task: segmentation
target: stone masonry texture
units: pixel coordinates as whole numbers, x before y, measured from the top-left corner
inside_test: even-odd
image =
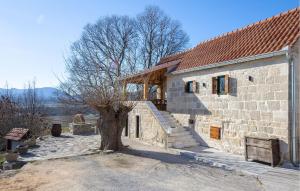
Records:
[[[170,74],[167,78],[167,110],[183,125],[194,129],[199,136],[208,146],[215,147],[228,152],[239,154],[244,154],[244,136],[271,137],[279,138],[281,154],[283,158],[288,158],[288,147],[289,133],[288,129],[289,103],[289,90],[288,88],[289,68],[288,62],[285,56],[277,56],[271,58],[258,60],[249,62],[209,69],[174,75]],[[220,76],[228,74],[230,78],[230,93],[227,95],[222,95],[212,94],[212,77]],[[199,93],[185,93],[184,88],[185,82],[195,80],[199,83]],[[211,126],[216,126],[221,128],[221,140],[211,139],[209,134]],[[189,125],[189,119],[195,120],[194,125]],[[249,81],[249,76],[253,77],[253,81]]]
[[[141,101],[137,102],[136,103],[136,104],[131,112],[129,112],[128,116],[128,120],[129,138],[132,139],[139,139],[150,144],[156,145],[161,147],[165,147],[167,136],[163,129],[163,128],[149,107],[146,102]],[[140,123],[139,138],[136,137],[136,124],[137,122],[136,117],[139,116]]]

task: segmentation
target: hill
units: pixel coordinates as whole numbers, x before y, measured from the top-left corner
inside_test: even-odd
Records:
[[[59,90],[55,88],[51,87],[43,87],[41,88],[37,88],[35,89],[38,96],[45,100],[47,102],[57,102],[57,96],[63,93]],[[3,95],[7,93],[8,90],[9,92],[9,93],[17,97],[22,95],[23,94],[24,94],[25,89],[20,89],[12,88],[7,90],[7,89],[0,88],[0,95]]]

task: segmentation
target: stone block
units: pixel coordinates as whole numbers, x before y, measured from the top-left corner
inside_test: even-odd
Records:
[[[245,109],[248,110],[257,110],[257,103],[254,101],[250,101],[252,102],[245,102]]]
[[[288,100],[288,92],[275,92],[275,99],[278,100]]]
[[[272,111],[280,110],[280,101],[267,101],[268,107],[269,110]]]
[[[272,112],[261,112],[261,120],[270,121],[272,121],[273,117],[273,116]]]
[[[268,93],[264,93],[262,98],[265,100],[274,100],[275,99],[274,92],[266,92]]]
[[[262,101],[258,103],[258,110],[263,111],[267,111],[268,110],[268,106],[266,102],[264,101]]]
[[[260,120],[260,111],[252,111],[251,110],[250,115],[251,120]]]
[[[278,68],[273,67],[275,68],[270,68],[268,74],[270,76],[278,76],[280,73],[280,69]]]
[[[281,87],[277,84],[270,86],[270,91],[273,92],[280,91],[281,89]]]
[[[280,101],[280,109],[283,111],[288,111],[289,105],[288,101],[286,100],[282,101]]]
[[[267,77],[266,80],[266,84],[274,84],[275,80],[275,79],[272,75],[271,77]]]
[[[288,112],[280,111],[274,111],[273,114],[273,121],[276,122],[288,122]]]

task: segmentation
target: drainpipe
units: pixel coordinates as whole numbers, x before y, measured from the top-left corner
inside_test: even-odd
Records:
[[[297,139],[296,118],[296,90],[295,77],[296,79],[295,70],[295,66],[293,58],[290,52],[290,48],[289,46],[287,53],[287,57],[290,67],[290,79],[291,87],[290,85],[291,91],[290,90],[291,96],[291,105],[290,103],[291,109],[291,118],[290,116],[291,122],[290,124],[291,126],[290,140],[291,144],[291,151],[290,155],[291,161],[294,166],[298,166],[297,161]]]

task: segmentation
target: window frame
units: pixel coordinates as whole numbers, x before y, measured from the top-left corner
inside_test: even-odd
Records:
[[[230,90],[230,84],[229,79],[230,79],[228,74],[224,74],[226,75],[221,75],[213,77],[212,78],[212,94],[222,95],[226,95],[229,94]],[[223,83],[222,84],[221,83],[221,79]],[[222,85],[222,89],[221,86],[221,85]]]

